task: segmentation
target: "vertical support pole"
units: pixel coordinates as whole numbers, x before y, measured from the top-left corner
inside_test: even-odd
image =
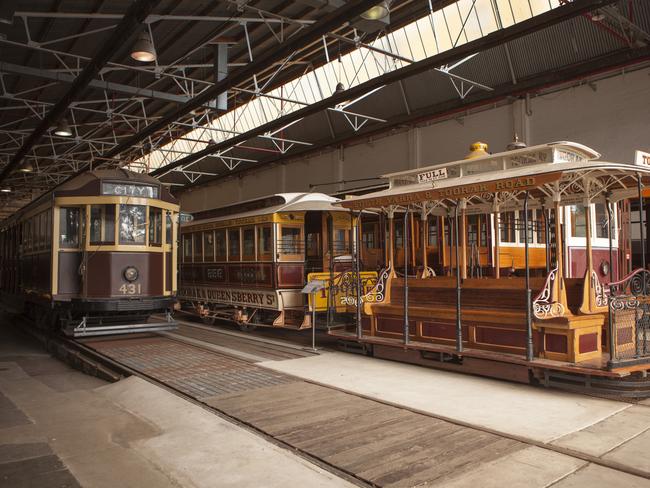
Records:
[[[642,269],[646,270],[646,254],[644,232],[645,228],[644,215],[644,202],[642,188],[642,178],[640,173],[637,173],[637,184],[639,204],[639,212],[640,240]],[[646,293],[645,284],[645,280],[643,280],[643,290],[644,296]]]
[[[556,248],[556,265],[558,269],[557,278],[561,282],[563,281],[564,273],[563,247],[564,243],[562,234],[561,217],[560,197],[558,193],[554,197],[555,226]]]
[[[428,268],[427,243],[428,231],[428,218],[425,205],[424,204],[421,213],[421,227],[422,263],[423,269],[421,277],[425,278],[429,277]]]
[[[312,351],[316,352],[316,300],[316,296],[319,290],[315,290],[312,293]]]
[[[550,237],[549,235],[550,229],[549,222],[549,218],[548,214],[549,210],[542,206],[542,211],[544,220],[545,232],[544,234],[545,236],[546,264],[546,277],[549,273],[551,268],[550,241]]]
[[[528,206],[529,194],[526,190],[524,200],[524,224],[525,246],[525,275],[526,297],[526,323],[527,327],[526,356],[527,361],[532,361],[534,354],[533,348],[532,313],[532,294],[530,286],[529,250],[529,240],[530,242],[529,229]]]
[[[440,260],[441,260],[443,272],[447,269],[446,264],[448,260],[451,264],[451,259],[447,252],[447,243],[445,238],[446,232],[446,221],[447,217],[443,216],[439,218],[440,226],[438,227],[440,232],[439,239],[439,247],[438,245]],[[448,275],[451,273],[444,273]]]
[[[404,216],[404,225],[403,234],[404,240],[403,244],[404,254],[404,323],[404,345],[409,345],[409,323],[408,302],[409,294],[408,285],[409,247],[408,243],[409,235],[409,209],[407,206]]]
[[[609,255],[609,282],[610,292],[608,302],[609,311],[608,318],[608,331],[607,329],[609,351],[610,357],[609,364],[611,370],[611,365],[615,360],[616,349],[614,324],[613,315],[614,311],[612,307],[612,299],[614,295],[614,288],[611,284],[613,281],[613,262],[612,264],[613,255],[612,217],[611,204],[608,197],[606,201],[606,206],[608,218],[608,233]]]
[[[389,266],[391,270],[391,274],[395,273],[394,247],[394,210],[389,208],[388,215],[389,234],[388,239],[388,258]]]
[[[363,334],[362,327],[361,300],[361,285],[362,283],[360,273],[360,260],[361,238],[361,219],[362,213],[360,210],[357,215],[355,238],[354,240],[355,252],[356,283],[356,306],[357,338],[361,339]]]
[[[333,312],[332,308],[333,300],[332,291],[333,291],[334,269],[333,271],[334,263],[334,259],[333,252],[334,254],[333,240],[334,236],[333,219],[331,213],[328,213],[327,218],[327,228],[329,263],[328,262],[329,272],[328,294],[327,301],[327,323],[328,331],[331,326],[333,319]]]
[[[497,280],[500,278],[500,216],[499,207],[500,206],[496,205],[494,214],[495,230],[495,244],[494,275]]]
[[[593,270],[593,260],[592,239],[593,229],[592,231],[591,216],[591,207],[589,198],[587,198],[584,202],[585,222],[586,226],[585,230],[586,238],[586,257],[587,261],[586,265],[587,269],[587,278],[590,282],[591,278],[591,274]]]
[[[463,348],[462,339],[461,299],[461,277],[459,249],[459,222],[458,213],[460,202],[457,202],[454,213],[454,228],[455,246],[456,268],[456,348],[457,352],[462,352]]]
[[[461,200],[461,231],[460,235],[461,239],[461,276],[463,280],[467,278],[467,223],[466,208],[466,204],[465,200]]]
[[[217,43],[214,49],[214,72],[215,82],[221,81],[227,77],[228,73],[228,43]],[[221,111],[227,111],[227,99],[228,93],[224,92],[218,95],[216,101],[216,108]]]

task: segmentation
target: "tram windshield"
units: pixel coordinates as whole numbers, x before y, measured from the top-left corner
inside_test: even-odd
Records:
[[[60,209],[60,246],[63,248],[70,248],[74,249],[79,247],[80,212],[80,208],[76,207],[64,207]]]
[[[109,244],[114,244],[115,240],[115,204],[106,204],[104,205],[91,205],[90,226],[90,245]]]
[[[146,206],[142,205],[133,205],[121,204],[119,212],[119,240],[120,244],[145,244],[146,214]]]

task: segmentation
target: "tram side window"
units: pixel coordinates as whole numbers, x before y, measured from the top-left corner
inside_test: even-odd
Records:
[[[257,227],[258,250],[258,254],[260,259],[270,257],[272,250],[272,230],[271,226],[263,226]]]
[[[377,225],[374,223],[362,224],[362,244],[364,248],[369,249],[376,249],[376,239]]]
[[[283,226],[281,229],[281,236],[279,246],[279,252],[283,254],[300,254],[301,250],[301,229],[298,227],[293,227]]]
[[[79,248],[80,211],[80,209],[76,207],[62,207],[60,210],[60,248]]]
[[[584,205],[570,205],[571,225],[571,237],[586,237],[586,214]]]
[[[91,205],[90,228],[90,245],[110,244],[114,244],[115,240],[115,205],[111,204],[105,205]]]
[[[154,207],[149,207],[149,245],[154,246],[162,246],[162,209]]]
[[[546,211],[539,208],[536,212],[536,226],[537,238],[536,242],[539,244],[544,244],[546,241],[546,221],[544,216]]]
[[[172,244],[172,224],[173,226],[172,214],[169,210],[165,212],[166,216],[165,230],[166,234],[166,244],[168,245]]]
[[[595,216],[596,238],[609,238],[609,229],[612,228],[612,238],[616,238],[615,234],[615,230],[614,226],[609,224],[609,216],[608,216],[606,204],[600,203],[595,203]]]
[[[347,233],[345,229],[336,229],[335,234],[333,246],[335,255],[339,255],[344,254],[348,252],[348,247],[346,237]]]
[[[121,204],[119,212],[119,244],[145,244],[146,232],[146,206],[142,205],[133,205]]]
[[[214,231],[207,231],[203,233],[203,243],[204,261],[209,262],[214,262],[214,252],[215,248],[214,243]]]
[[[193,240],[194,244],[193,262],[203,262],[203,250],[202,233],[198,232],[194,234]]]
[[[183,254],[183,262],[188,262],[188,263],[192,261],[192,234],[184,234],[182,242]]]
[[[427,236],[427,247],[438,247],[438,217],[430,217],[429,222]]]
[[[533,242],[534,235],[535,221],[533,217],[533,210],[528,210],[528,240],[529,244]],[[518,215],[519,221],[519,242],[524,243],[525,241],[524,237],[525,233],[525,229],[524,212],[520,210]]]
[[[227,257],[226,231],[227,230],[215,230],[215,252],[217,261],[225,261]]]
[[[399,249],[403,248],[404,241],[403,236],[403,219],[401,222],[395,221],[394,228],[394,239],[395,249]]]
[[[244,258],[250,260],[255,260],[255,231],[252,227],[250,228],[246,228],[242,230],[242,253]]]
[[[240,229],[228,229],[228,256],[229,260],[239,260],[240,256]]]
[[[511,243],[515,243],[516,241],[515,212],[506,212],[500,214],[500,238],[501,242]]]

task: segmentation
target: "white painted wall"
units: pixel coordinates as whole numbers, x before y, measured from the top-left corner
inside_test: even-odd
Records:
[[[600,152],[605,160],[631,162],[636,149],[650,151],[650,68],[601,80],[591,86],[586,84],[531,98],[528,115],[524,99],[456,119],[431,123],[304,159],[293,161],[245,176],[194,189],[181,195],[181,204],[185,211],[197,211],[284,191],[309,191],[309,184],[373,177],[390,172],[463,158],[471,143],[479,140],[488,143],[492,152],[503,151],[515,132],[530,145],[562,140],[569,140],[585,144]],[[342,189],[342,185],[318,187],[317,191],[330,192]],[[363,186],[360,182],[346,187]]]

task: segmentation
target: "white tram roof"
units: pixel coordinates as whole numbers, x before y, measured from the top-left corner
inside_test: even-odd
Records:
[[[340,199],[321,193],[280,193],[259,198],[244,201],[210,210],[197,212],[197,215],[208,214],[213,211],[232,209],[232,213],[225,212],[223,215],[213,217],[199,218],[192,221],[182,224],[183,227],[195,225],[198,223],[206,223],[251,217],[259,215],[266,215],[281,212],[318,211],[331,211],[336,212],[347,211],[339,206],[335,205]],[[260,206],[251,210],[243,210],[248,206],[253,205],[254,207],[257,202]],[[243,211],[236,211],[239,207]],[[266,206],[263,204],[269,202]]]
[[[597,181],[597,190],[591,191],[593,201],[603,200],[608,192],[612,201],[636,196],[636,174],[642,174],[647,183],[650,179],[650,167],[641,160],[631,163],[620,163],[597,161],[601,154],[588,147],[578,143],[562,141],[546,144],[419,168],[382,175],[390,181],[388,189],[348,198],[338,205],[354,209],[400,206],[431,200],[455,200],[468,197],[468,204],[486,205],[488,192],[518,190],[517,186],[507,187],[498,190],[491,187],[499,183],[516,185],[521,180],[521,189],[543,188],[541,192],[549,197],[553,186],[557,180],[564,204],[575,203],[585,198],[585,194],[578,180],[586,176],[592,181]],[[530,185],[523,185],[527,177]]]

